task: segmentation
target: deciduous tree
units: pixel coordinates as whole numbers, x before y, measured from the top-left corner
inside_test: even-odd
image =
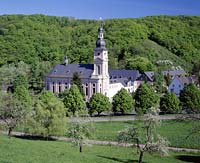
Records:
[[[27,88],[22,85],[20,85],[16,87],[14,91],[14,94],[13,94],[15,98],[16,98],[26,107],[28,108],[26,109],[31,108],[32,108],[33,103],[32,98]]]
[[[143,136],[139,130],[139,128],[135,126],[128,127],[128,128],[123,130],[119,132],[118,139],[119,142],[122,143],[133,143],[134,146],[136,143],[136,147],[138,148],[140,154],[139,155],[138,163],[142,163],[143,161],[143,157],[145,152],[153,153],[156,152],[160,153],[162,155],[167,155],[168,153],[168,149],[166,148],[169,143],[156,132],[156,129],[159,124],[159,121],[156,116],[151,113],[150,112],[147,116],[145,122],[144,120],[144,124],[140,130],[145,130],[144,135],[145,133],[144,139],[145,139],[142,143]]]
[[[63,103],[56,97],[55,97],[53,93],[48,91],[44,90],[41,94],[39,98],[36,102],[36,104],[33,115],[32,114],[32,119],[30,119],[29,123],[30,127],[28,131],[29,133],[43,135],[41,136],[47,137],[53,135],[64,135],[66,128],[66,111]]]
[[[10,136],[12,132],[15,127],[26,119],[26,117],[28,114],[29,113],[27,107],[16,98],[14,98],[12,94],[8,93],[1,92],[0,99],[0,119],[5,123],[7,128],[8,128],[8,135]]]
[[[110,109],[111,105],[110,101],[109,103],[109,98],[106,96],[100,93],[95,93],[97,94],[93,94],[92,97],[91,96],[88,106],[90,116],[91,115],[95,112],[99,113],[97,114],[100,115],[100,113],[104,111],[108,111]]]
[[[113,97],[113,103],[112,101],[113,108],[113,112],[121,112],[123,115],[125,112],[129,112],[132,111],[134,103],[132,96],[123,88]]]
[[[75,114],[76,113],[84,109],[85,109],[85,104],[83,98],[83,97],[80,92],[77,86],[76,85],[72,85],[69,91],[66,96],[63,100],[64,104],[68,111],[73,113],[74,116]]]
[[[135,107],[138,114],[143,114],[148,112],[148,109],[156,105],[158,101],[158,97],[154,90],[151,88],[150,87],[148,84],[144,83],[140,85],[134,94],[135,103]]]
[[[200,112],[200,92],[196,86],[192,83],[193,84],[190,84],[184,87],[185,88],[181,91],[180,96],[180,100],[183,107],[185,109],[189,112],[198,113]]]
[[[180,112],[180,102],[179,100],[174,93],[167,93],[162,97],[160,99],[160,109],[162,112],[169,113],[178,113],[179,110]]]
[[[72,139],[72,142],[74,145],[79,147],[79,151],[82,152],[83,146],[88,145],[89,145],[88,139],[92,134],[92,129],[93,129],[92,125],[90,121],[84,121],[79,120],[71,122],[71,125],[69,129],[68,128],[67,136]]]

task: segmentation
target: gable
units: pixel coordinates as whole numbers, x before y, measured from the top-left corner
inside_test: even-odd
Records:
[[[175,77],[172,81],[169,86],[169,88],[173,88],[179,86],[180,84],[182,88],[184,86],[180,80],[179,81],[178,77]]]

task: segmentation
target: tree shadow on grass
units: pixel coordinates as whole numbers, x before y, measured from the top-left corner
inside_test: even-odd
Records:
[[[51,141],[56,141],[56,139],[51,137],[46,137],[35,135],[13,135],[13,137],[23,139],[32,140],[36,140]]]
[[[138,163],[138,160],[124,159],[117,158],[115,157],[111,157],[99,155],[96,156],[99,157],[106,159],[115,161],[121,163]],[[143,163],[145,163],[144,161]]]
[[[176,159],[187,162],[196,163],[200,163],[200,156],[184,155],[180,155],[176,156]]]

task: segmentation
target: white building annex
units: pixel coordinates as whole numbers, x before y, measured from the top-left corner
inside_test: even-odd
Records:
[[[110,70],[108,66],[108,51],[106,47],[106,43],[104,39],[104,34],[103,27],[99,27],[98,32],[98,38],[96,42],[96,46],[94,49],[94,64],[69,64],[66,57],[64,64],[59,64],[52,68],[46,76],[45,79],[45,85],[46,89],[51,91],[54,93],[59,93],[65,90],[70,88],[70,84],[74,73],[77,72],[82,80],[82,84],[85,95],[85,101],[89,100],[91,96],[95,93],[101,93],[105,95],[111,99],[120,89],[124,88],[131,93],[135,91],[142,82],[137,79],[141,76],[138,70]]]

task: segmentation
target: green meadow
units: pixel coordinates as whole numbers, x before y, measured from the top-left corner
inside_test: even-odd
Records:
[[[138,155],[136,151],[131,148],[112,146],[95,145],[88,147],[83,148],[83,152],[80,154],[78,148],[72,146],[69,142],[59,141],[30,140],[12,137],[11,139],[4,135],[0,135],[0,163],[46,163],[44,162],[53,163],[132,163],[136,163],[138,159]],[[165,157],[156,154],[152,155],[146,154],[144,156],[144,163],[185,163],[181,160],[186,160],[190,158],[198,160],[200,153],[193,154],[195,153],[174,152],[170,152],[170,155]]]
[[[194,135],[190,135],[190,132],[195,123],[200,123],[199,121],[187,121],[167,120],[163,120],[159,127],[158,126],[157,132],[164,137],[170,142],[170,146],[176,147],[195,148],[199,148],[200,150],[200,140],[198,136]],[[93,139],[104,140],[108,140],[117,141],[118,130],[119,131],[127,127],[132,125],[137,126],[141,126],[143,122],[137,121],[118,122],[114,122],[110,121],[111,122],[98,122],[94,123],[95,130],[94,133]],[[141,132],[143,132],[142,129]]]

